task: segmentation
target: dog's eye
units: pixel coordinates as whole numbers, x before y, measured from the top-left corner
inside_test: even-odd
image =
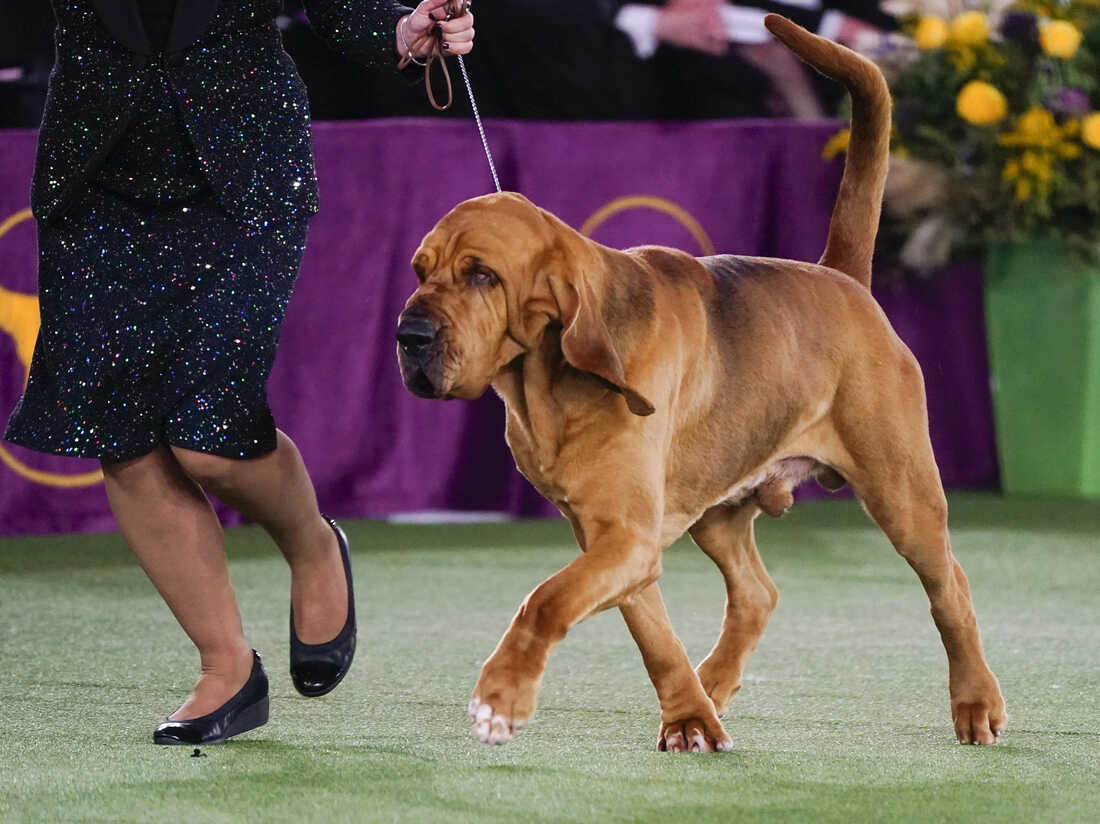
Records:
[[[472,286],[496,286],[499,282],[497,275],[491,270],[482,266],[478,266],[471,269],[468,274],[468,283]]]

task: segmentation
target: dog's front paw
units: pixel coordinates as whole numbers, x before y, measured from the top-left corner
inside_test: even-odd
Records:
[[[952,705],[952,713],[955,732],[958,742],[962,744],[990,745],[997,744],[1007,721],[1005,702],[995,681],[982,691],[966,691],[961,698],[953,696]]]
[[[662,723],[659,735],[657,749],[661,751],[676,752],[724,752],[732,749],[732,741],[716,716],[712,718],[689,718]]]
[[[510,742],[526,724],[534,712],[538,685],[538,679],[522,678],[517,675],[486,664],[468,706],[470,717],[474,732],[482,743],[498,745]]]
[[[491,704],[481,702],[476,696],[470,700],[468,708],[471,721],[475,734],[482,743],[497,745],[509,743],[527,723],[527,718],[519,718],[494,711]]]

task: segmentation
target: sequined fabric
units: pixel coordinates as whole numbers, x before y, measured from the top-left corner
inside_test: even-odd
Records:
[[[306,92],[273,21],[281,6],[278,0],[177,0],[179,7],[166,50],[155,51],[143,33],[108,32],[93,0],[52,0],[57,21],[57,61],[51,77],[41,131],[31,199],[35,217],[49,221],[78,199],[80,185],[102,162],[125,129],[148,88],[166,78],[204,174],[226,210],[257,226],[277,216],[318,209]],[[360,62],[396,66],[394,35],[398,18],[411,10],[389,0],[311,0],[306,5],[315,28],[334,47]],[[189,7],[214,7],[208,19],[192,19]],[[96,0],[100,6],[117,9],[134,0]]]
[[[92,183],[62,219],[40,230],[39,292],[42,321],[27,388],[10,421],[5,438],[22,446],[50,453],[117,460],[140,456],[164,442],[225,457],[245,458],[263,455],[275,448],[275,430],[266,399],[266,382],[303,250],[308,219],[288,218],[257,230],[225,214],[213,199],[159,208],[136,204]]]
[[[127,127],[99,168],[91,171],[91,180],[123,198],[151,209],[174,204],[193,205],[214,195],[174,104],[174,94],[167,78],[162,75],[146,88]]]
[[[39,141],[32,200],[39,231],[39,289],[41,325],[26,389],[4,436],[15,443],[44,452],[109,460],[137,457],[165,443],[232,458],[256,457],[275,449],[275,429],[266,399],[266,382],[304,248],[308,219],[317,207],[305,92],[272,22],[281,5],[273,0],[180,0],[165,51],[152,52],[143,28],[107,30],[127,18],[113,5],[107,18],[97,16],[96,5],[133,0],[55,0],[58,53]],[[388,2],[318,2],[309,5],[324,36],[362,60],[396,61],[391,34],[404,7]],[[189,7],[214,8],[191,42],[173,43],[187,28]]]

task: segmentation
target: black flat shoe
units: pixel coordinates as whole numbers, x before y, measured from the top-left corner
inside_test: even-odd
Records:
[[[176,720],[167,720],[156,727],[153,738],[155,744],[168,745],[189,745],[196,746],[222,743],[231,737],[261,726],[268,721],[269,710],[268,679],[262,666],[260,657],[253,649],[253,665],[249,678],[241,689],[223,705],[209,714],[192,719]]]
[[[345,676],[351,665],[356,648],[356,626],[352,577],[347,536],[333,520],[325,518],[337,536],[345,573],[347,592],[347,616],[345,624],[337,636],[329,641],[319,644],[308,644],[300,641],[295,630],[293,605],[290,614],[290,671],[293,683],[299,693],[307,697],[323,696],[335,688]]]

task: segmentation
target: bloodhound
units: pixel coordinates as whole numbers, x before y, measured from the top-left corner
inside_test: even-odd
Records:
[[[520,470],[570,521],[583,554],[530,592],[482,670],[469,705],[475,732],[483,743],[504,744],[531,718],[549,652],[578,621],[616,605],[637,643],[660,702],[659,750],[726,751],[733,745],[719,719],[742,684],[742,672],[779,597],[755,546],[753,522],[760,512],[778,516],[792,503],[791,488],[812,476],[829,489],[848,484],[924,585],[947,654],[951,708],[958,741],[993,745],[1007,720],[998,682],[985,661],[966,576],[949,548],[946,502],[930,443],[922,372],[868,291],[888,154],[891,100],[882,75],[871,62],[776,15],[767,16],[769,30],[814,68],[846,84],[854,99],[850,147],[823,257],[819,264],[727,255],[698,258],[655,245],[619,251],[598,245],[517,194],[495,194],[460,203],[430,231],[412,260],[420,284],[406,305],[397,332],[400,367],[407,389],[424,398],[475,398],[491,385],[507,405],[506,438]],[[716,645],[695,670],[672,629],[658,587],[662,552],[686,530],[722,573],[728,594],[724,619]]]

